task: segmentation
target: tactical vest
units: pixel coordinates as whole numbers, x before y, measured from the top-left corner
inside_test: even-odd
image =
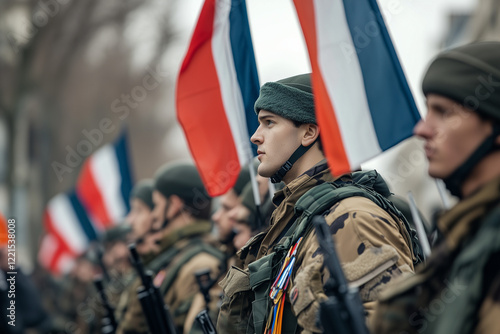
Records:
[[[273,252],[249,264],[249,274],[250,286],[254,294],[255,298],[252,304],[252,319],[248,325],[247,334],[258,333],[263,333],[272,302],[269,296],[270,288],[289,249],[297,242],[300,237],[305,236],[312,230],[312,216],[324,214],[336,203],[346,198],[358,196],[369,199],[386,211],[395,215],[402,220],[411,238],[414,254],[414,263],[416,264],[422,261],[423,257],[419,246],[415,231],[411,228],[406,219],[393,203],[386,198],[391,194],[385,182],[377,172],[373,170],[369,171],[356,172],[352,174],[352,182],[344,182],[340,180],[324,183],[314,187],[299,198],[294,207],[294,217],[284,235],[274,247]],[[282,333],[287,334],[295,333],[297,325],[296,319],[291,309],[290,303],[285,303],[282,325]]]
[[[199,237],[195,237],[190,240],[186,246],[182,248],[178,248],[174,246],[170,248],[152,261],[147,267],[155,273],[158,273],[161,269],[169,265],[175,258],[175,263],[170,267],[159,289],[162,296],[165,296],[167,292],[175,281],[178,274],[182,267],[194,257],[201,253],[207,253],[217,258],[222,265],[221,272],[226,271],[226,263],[227,259],[225,254],[214,246],[206,243]],[[187,312],[191,301],[189,300],[186,304],[187,309],[182,308],[170,311],[174,317]],[[180,259],[176,259],[179,255]]]

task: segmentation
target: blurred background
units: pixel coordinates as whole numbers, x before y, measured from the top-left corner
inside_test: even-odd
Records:
[[[105,1],[37,0],[0,0],[0,210],[6,217],[17,219],[17,262],[30,272],[36,265],[36,257],[43,229],[42,220],[44,209],[52,197],[73,187],[83,163],[67,164],[68,155],[95,129],[100,129],[103,120],[110,120],[108,133],[94,139],[89,154],[117,137],[121,129],[127,128],[134,181],[150,177],[161,164],[174,159],[190,159],[190,154],[175,115],[175,85],[177,74],[202,5],[202,0],[109,0]],[[441,49],[473,40],[500,38],[500,8],[495,0],[378,0],[421,114],[425,114],[424,101],[420,91],[420,82],[428,62]],[[248,13],[261,84],[310,70],[308,56],[292,2],[288,0],[247,0]],[[366,164],[363,168],[376,168],[387,180],[395,193],[404,196],[410,190],[414,193],[419,207],[428,219],[441,204],[435,185],[426,175],[425,160],[419,140],[411,139]]]

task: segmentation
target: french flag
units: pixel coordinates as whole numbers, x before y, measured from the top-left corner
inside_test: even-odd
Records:
[[[121,222],[129,210],[129,197],[132,187],[132,179],[128,154],[127,136],[124,132],[113,144],[108,144],[100,148],[85,161],[77,181],[76,190],[77,195],[83,206],[87,212],[90,219],[99,231],[103,231]]]
[[[334,175],[339,175],[358,168],[360,164],[386,150],[412,135],[413,127],[419,121],[420,116],[378,6],[376,0],[293,0],[307,45],[312,69],[312,80],[315,98],[317,119],[322,131],[321,136],[325,154]]]
[[[178,76],[176,96],[177,117],[184,131],[192,155],[208,193],[212,196],[222,195],[233,186],[243,165],[248,164],[253,155],[248,133],[254,132],[258,125],[253,109],[253,105],[258,96],[260,88],[247,15],[246,2],[242,0],[205,0],[189,46]]]
[[[67,272],[72,264],[73,259],[86,251],[91,241],[96,240],[98,235],[85,210],[74,191],[67,193],[62,193],[57,195],[48,202],[44,217],[44,223],[47,233],[44,237],[40,246],[39,255],[39,262],[54,273]]]

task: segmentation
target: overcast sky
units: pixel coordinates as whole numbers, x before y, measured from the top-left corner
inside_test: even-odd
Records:
[[[395,46],[421,114],[425,113],[424,100],[420,90],[420,84],[425,70],[429,62],[440,49],[440,45],[449,27],[449,14],[471,13],[478,0],[377,0],[383,13]],[[305,72],[310,71],[309,60],[292,0],[247,0],[248,13],[260,80],[261,84]],[[440,201],[434,181],[427,174],[426,162],[419,140],[412,139],[382,155],[363,164],[363,168],[374,168],[382,173],[395,193],[405,197],[410,189],[415,195],[417,204],[424,214],[429,219],[432,211]],[[180,63],[184,55],[202,5],[203,0],[185,0],[183,13],[178,16],[179,23],[183,28],[183,39],[177,49],[181,55],[169,59]]]
[[[470,11],[475,5],[478,0],[378,0],[379,5],[382,10],[407,77],[421,110],[423,106],[419,88],[422,76],[428,62],[439,49],[439,44],[444,34],[448,24],[448,16],[450,12],[459,12]],[[248,12],[258,69],[261,84],[310,70],[309,60],[292,0],[247,0]],[[183,40],[185,50],[202,6],[203,0],[185,0],[183,4],[183,12],[177,17],[185,33]]]

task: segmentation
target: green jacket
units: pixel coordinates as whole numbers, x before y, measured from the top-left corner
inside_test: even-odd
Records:
[[[160,291],[164,296],[165,303],[169,308],[174,321],[179,333],[182,333],[185,318],[194,296],[199,290],[194,274],[198,271],[204,269],[210,269],[216,276],[225,264],[221,261],[226,257],[218,249],[215,241],[210,234],[212,226],[209,221],[195,221],[195,222],[166,234],[160,242],[161,252],[148,263],[147,267],[156,274],[153,280],[154,284],[159,287]],[[135,293],[130,300],[123,320],[119,325],[117,333],[148,333],[148,327],[140,304]],[[133,288],[138,286],[141,282],[136,282]]]
[[[283,241],[287,239],[288,232],[293,233],[289,223],[295,219],[296,202],[308,191],[327,182],[335,181],[325,163],[320,163],[293,181],[276,193],[273,200],[277,206],[272,216],[269,230],[256,236],[247,243],[238,254],[240,260],[238,265],[231,268],[221,284],[224,291],[224,297],[217,325],[219,333],[261,333],[268,318],[270,304],[267,292],[275,277],[266,277],[265,272],[271,272],[281,264],[276,262],[275,254],[282,252]],[[393,277],[413,271],[413,261],[411,241],[402,221],[367,198],[355,196],[341,200],[330,207],[326,214],[326,219],[338,248],[338,255],[343,264],[347,279],[358,286],[367,312],[370,313],[380,289],[392,281]],[[307,229],[297,251],[297,255],[290,282],[287,289],[284,310],[283,333],[312,332],[320,332],[316,319],[320,302],[327,298],[323,287],[329,275],[323,266],[323,255],[318,251],[319,247],[314,230]],[[352,176],[344,175],[338,180],[342,182],[350,182]]]
[[[372,333],[489,333],[498,332],[500,315],[500,234],[500,177],[483,187],[471,197],[463,200],[439,218],[438,226],[444,237],[444,241],[433,249],[432,255],[425,266],[419,267],[416,275],[406,280],[383,294],[371,325]]]

